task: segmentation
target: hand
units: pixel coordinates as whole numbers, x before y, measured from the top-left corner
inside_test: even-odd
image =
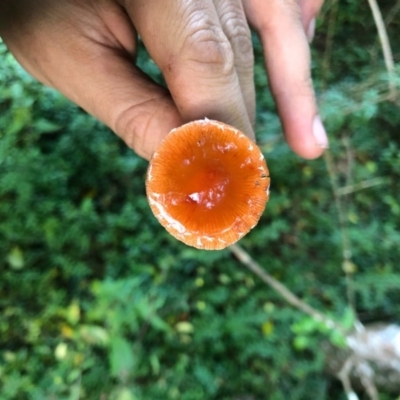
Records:
[[[302,23],[311,32],[310,23],[320,7],[322,0],[207,0],[200,1],[189,0],[3,0],[0,4],[0,34],[10,50],[25,68],[40,81],[55,88],[105,123],[142,157],[149,159],[164,137],[170,130],[186,121],[206,117],[223,121],[236,127],[252,137],[255,108],[254,97],[252,40],[245,17],[259,33],[263,44],[271,87],[275,97],[287,140],[294,151],[306,158],[318,157],[327,145],[327,140],[317,116],[317,108],[310,78],[309,51]],[[134,64],[139,34],[150,54],[160,68],[166,80],[168,90],[157,85]]]

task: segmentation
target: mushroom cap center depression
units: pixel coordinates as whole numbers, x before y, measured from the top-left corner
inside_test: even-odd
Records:
[[[210,210],[217,206],[226,196],[227,187],[230,182],[230,173],[223,168],[213,165],[204,166],[199,168],[194,165],[194,171],[187,171],[188,175],[187,178],[183,177],[181,181],[182,182],[187,179],[186,185],[182,190],[183,193],[187,193],[184,199],[184,204],[190,207],[198,207]]]
[[[200,230],[204,227],[211,221],[218,221],[219,217],[220,209],[227,206],[229,202],[235,202],[235,188],[234,179],[232,179],[232,172],[228,171],[222,164],[222,160],[206,158],[207,154],[201,154],[200,159],[197,154],[190,160],[185,158],[180,165],[175,165],[176,168],[170,172],[168,181],[165,181],[166,185],[160,194],[159,202],[163,203],[165,211],[173,218],[185,224],[189,224],[191,229]],[[215,225],[216,230],[220,229]]]

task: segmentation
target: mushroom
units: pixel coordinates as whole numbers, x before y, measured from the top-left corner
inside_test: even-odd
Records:
[[[146,186],[147,197],[153,213],[165,229],[176,238],[188,245],[199,249],[214,250],[222,249],[236,242],[246,234],[257,224],[268,200],[270,179],[265,159],[257,145],[245,135],[233,127],[217,121],[205,119],[191,122],[171,131],[154,154],[147,171]]]

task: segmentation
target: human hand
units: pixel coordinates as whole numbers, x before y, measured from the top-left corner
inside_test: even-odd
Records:
[[[253,128],[255,105],[252,42],[245,16],[258,32],[262,40],[270,83],[275,97],[288,143],[296,153],[306,158],[319,157],[327,143],[323,128],[318,121],[316,104],[310,77],[309,52],[307,41],[301,22],[309,29],[310,21],[321,5],[322,0],[242,0],[206,0],[202,1],[166,0],[59,0],[3,0],[0,4],[0,34],[10,50],[27,70],[40,81],[57,89],[106,124],[140,155],[148,159],[171,129],[187,121],[206,117],[219,120],[234,126],[254,138]],[[163,72],[169,91],[156,84],[135,65],[138,34],[142,38],[150,55]],[[313,127],[317,129],[316,139],[313,133]]]

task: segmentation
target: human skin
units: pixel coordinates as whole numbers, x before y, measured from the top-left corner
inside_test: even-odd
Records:
[[[107,125],[118,135],[140,156],[149,159],[170,130],[188,121],[206,117],[230,124],[254,139],[255,95],[253,76],[253,51],[249,25],[259,34],[262,43],[270,86],[276,102],[286,139],[290,147],[300,156],[311,159],[320,156],[328,145],[328,140],[319,117],[310,74],[310,56],[308,40],[312,37],[316,16],[324,0],[57,0],[1,0],[0,5],[0,35],[10,50],[26,70],[44,84],[55,88]],[[151,57],[161,70],[168,88],[160,87],[135,65],[138,34],[143,41]]]

